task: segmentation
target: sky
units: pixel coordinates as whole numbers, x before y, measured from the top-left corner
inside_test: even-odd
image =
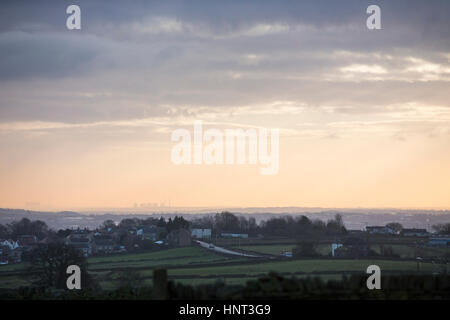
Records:
[[[183,207],[273,207],[292,206],[315,207],[375,207],[450,208],[450,1],[407,1],[260,1],[33,1],[7,0],[0,3],[0,207],[55,210],[85,208],[146,206],[155,203]],[[176,165],[171,161],[172,131],[182,128],[192,131],[195,120],[201,120],[205,128],[224,130],[232,128],[279,129],[279,171],[273,175],[260,175],[260,166],[250,164]],[[381,8],[381,31],[366,28],[367,7],[373,3]],[[68,30],[66,9],[71,3],[81,7],[81,30]]]

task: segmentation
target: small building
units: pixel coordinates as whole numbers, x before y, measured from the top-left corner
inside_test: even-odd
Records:
[[[369,247],[367,242],[364,238],[356,237],[351,237],[344,240],[341,246],[335,249],[334,252],[335,257],[356,258],[364,257],[368,256],[369,252]]]
[[[204,229],[196,228],[191,230],[191,234],[192,238],[199,239],[210,239],[211,237],[212,232],[211,229]]]
[[[8,240],[0,240],[0,246],[5,246],[9,248],[11,250],[13,250],[20,247],[20,245],[18,241]]]
[[[403,229],[401,233],[402,236],[419,237],[424,237],[428,236],[428,233],[426,229],[423,229],[412,228],[408,229]]]
[[[38,243],[38,240],[36,236],[32,235],[19,235],[17,239],[18,244],[26,251],[29,251],[36,247]]]
[[[354,229],[350,229],[346,231],[348,232],[347,233],[350,235],[358,236],[362,236],[364,232],[363,230]]]
[[[83,233],[75,233],[66,237],[64,243],[77,249],[86,257],[93,254],[93,243],[92,236],[91,234]]]
[[[0,264],[8,264],[8,258],[10,250],[8,246],[5,246],[0,244]]]
[[[386,226],[368,226],[367,225],[366,230],[369,234],[385,234],[383,235],[391,234],[395,234],[395,231],[390,228]]]
[[[88,257],[88,256],[92,255],[92,245],[88,243],[75,243],[70,245],[82,253],[84,257]]]
[[[192,233],[188,231],[190,230],[182,229],[177,229],[179,230],[174,230],[168,234],[167,239],[167,240],[170,245],[179,247],[190,246],[192,241],[191,234]]]
[[[221,233],[221,237],[228,238],[248,238],[248,234],[232,233]]]
[[[9,253],[8,260],[11,263],[18,263],[22,262],[22,255],[23,251],[21,247],[19,247],[15,249],[10,251]]]
[[[166,229],[161,227],[153,226],[155,225],[151,225],[149,226],[145,226],[141,228],[140,228],[136,231],[136,235],[142,239],[143,240],[147,240],[156,241],[160,239],[162,234],[166,231]]]
[[[113,253],[117,246],[115,242],[111,236],[109,235],[99,235],[94,237],[94,244],[95,252],[104,254],[105,253]]]
[[[331,249],[332,257],[335,257],[335,250],[343,246],[343,244],[339,243],[332,243],[331,245]]]
[[[282,251],[281,255],[288,258],[292,258],[293,256],[292,251]]]
[[[8,240],[0,240],[0,264],[19,263],[22,261],[22,257],[23,247],[21,247],[19,242],[18,241]]]
[[[429,239],[429,244],[427,245],[434,247],[450,247],[450,236],[445,236],[447,237],[433,237]]]

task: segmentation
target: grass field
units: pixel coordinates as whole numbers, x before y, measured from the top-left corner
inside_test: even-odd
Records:
[[[276,255],[281,255],[282,251],[287,251],[292,252],[292,249],[297,245],[291,244],[275,244],[271,245],[263,245],[233,246],[233,248],[249,251],[257,253]],[[321,255],[326,256],[331,252],[331,244],[321,244],[316,247],[317,252]]]
[[[194,247],[177,248],[153,252],[134,254],[130,254],[101,257],[93,257],[88,259],[90,271],[91,270],[125,268],[143,268],[166,267],[185,265],[206,264],[228,262],[234,258],[216,254],[210,250],[206,250],[196,246]],[[245,258],[240,258],[240,260],[245,261]]]
[[[116,255],[100,257],[92,257],[88,259],[90,273],[99,281],[101,286],[106,290],[116,288],[119,284],[118,278],[124,270],[131,270],[139,277],[139,285],[152,285],[153,268],[163,267],[168,269],[169,278],[182,283],[191,284],[213,283],[218,280],[222,280],[229,284],[241,284],[273,271],[289,276],[303,277],[310,276],[318,276],[324,279],[340,279],[344,273],[364,273],[368,265],[375,264],[381,267],[382,273],[391,273],[395,272],[417,273],[417,263],[413,261],[385,260],[369,260],[313,259],[298,260],[286,259],[276,259],[254,260],[247,258],[220,255],[200,247],[193,246],[145,253]],[[27,264],[17,264],[19,265],[0,266],[0,288],[13,288],[30,285],[31,278],[26,271]],[[241,246],[240,249],[269,254],[278,255],[283,250],[291,250],[294,245],[279,244],[267,245]],[[419,272],[430,274],[437,271],[437,266],[430,263],[421,263]],[[325,256],[329,249],[329,245],[320,245],[319,250]],[[409,254],[410,247],[399,245],[395,250],[404,250],[405,255]]]
[[[265,274],[271,271],[275,271],[281,273],[287,273],[291,274],[298,273],[321,273],[336,272],[340,273],[349,272],[365,272],[368,265],[377,264],[383,270],[387,272],[392,271],[416,272],[417,268],[417,263],[413,261],[366,260],[350,260],[314,259],[312,260],[293,260],[289,261],[261,262],[253,264],[226,266],[209,267],[182,269],[169,269],[169,276],[189,275],[206,276],[215,276],[219,277],[222,275],[233,274],[254,275]],[[434,271],[432,265],[428,263],[422,263],[421,271],[428,272]]]
[[[343,274],[356,273],[364,274],[369,265],[374,264],[379,266],[384,274],[391,273],[418,273],[416,261],[365,260],[346,260],[316,259],[314,260],[285,260],[269,262],[257,262],[239,265],[197,267],[193,268],[175,267],[168,270],[169,278],[177,282],[188,284],[198,284],[213,283],[220,279],[229,284],[245,284],[248,280],[253,280],[270,272],[274,271],[289,277],[291,276],[300,277],[316,276],[325,280],[334,279],[340,279]],[[151,285],[152,270],[139,270],[138,272],[142,285]],[[114,272],[107,277],[102,279],[102,287],[107,288],[116,288],[119,282],[115,279]],[[436,271],[435,266],[429,263],[421,263],[419,272],[429,274]]]
[[[424,257],[441,257],[450,252],[447,248],[435,248],[425,247],[427,248],[420,247],[416,248],[412,245],[393,245],[385,245],[385,247],[391,247],[394,253],[399,255],[399,257],[404,258],[409,258],[413,259],[417,256]],[[371,249],[379,253],[381,252],[380,245],[371,245]]]
[[[393,249],[393,252],[401,258],[408,259],[414,259],[417,255],[424,258],[437,257],[441,257],[450,252],[447,248],[435,248],[425,247],[427,248],[420,247],[416,248],[412,245],[400,244],[388,244],[383,246],[387,248],[389,247]],[[232,248],[250,251],[252,252],[273,255],[279,256],[284,251],[288,251],[292,252],[292,249],[297,245],[293,244],[264,244],[262,245],[248,245],[232,246]],[[331,244],[320,244],[316,246],[316,251],[323,256],[328,256],[331,252]],[[371,245],[371,249],[378,253],[381,253],[381,249],[380,245]]]

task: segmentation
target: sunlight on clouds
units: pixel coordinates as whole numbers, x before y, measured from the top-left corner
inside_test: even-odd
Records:
[[[384,74],[388,73],[386,69],[378,65],[368,65],[358,64],[355,64],[344,67],[343,66],[340,70],[344,73],[363,73],[380,74]]]
[[[246,36],[262,36],[266,35],[279,33],[288,31],[289,30],[289,26],[285,24],[257,24],[246,30],[241,33],[241,35]]]
[[[167,17],[152,17],[152,18],[139,22],[135,22],[131,24],[131,30],[134,32],[146,34],[174,33],[178,33],[182,32],[185,28],[184,24],[180,21],[176,19]]]
[[[408,57],[404,59],[411,64],[403,71],[406,73],[411,73],[416,74],[417,79],[421,81],[450,81],[450,67],[442,65],[443,64],[434,63],[421,59],[413,57]]]

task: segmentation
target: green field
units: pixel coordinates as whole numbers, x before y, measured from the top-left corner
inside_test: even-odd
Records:
[[[206,264],[228,262],[234,259],[231,257],[215,254],[214,252],[198,247],[186,247],[184,248],[177,248],[152,252],[136,254],[130,254],[101,257],[93,257],[88,259],[90,270],[112,269],[123,268],[139,268],[170,267],[182,265],[187,265]],[[240,258],[239,260],[245,261],[245,258]]]
[[[324,279],[340,279],[343,274],[356,273],[364,274],[367,267],[372,264],[379,265],[383,273],[414,273],[418,272],[429,274],[436,272],[439,266],[428,263],[420,263],[419,269],[416,261],[408,260],[349,260],[325,258],[321,259],[307,259],[299,260],[271,258],[255,260],[240,257],[219,255],[209,250],[200,247],[192,246],[151,252],[94,257],[88,259],[90,273],[98,280],[102,288],[107,290],[117,288],[121,282],[117,279],[122,276],[124,270],[130,270],[139,278],[138,285],[152,285],[153,269],[162,267],[168,269],[169,279],[187,284],[196,284],[211,283],[220,280],[228,284],[241,284],[273,271],[289,276],[303,277],[312,276],[318,276]],[[26,271],[27,264],[17,264],[19,265],[0,266],[0,288],[14,288],[30,285],[32,278]],[[284,250],[292,250],[294,245],[281,244],[267,245],[241,246],[241,250],[246,250],[274,255],[278,255]],[[329,245],[318,246],[319,251],[325,256],[330,250]],[[409,253],[410,247],[400,245],[396,250],[404,250],[405,255]]]
[[[287,251],[291,252],[296,245],[292,244],[274,244],[272,245],[255,245],[237,246],[233,246],[234,249],[239,249],[253,252],[258,253],[274,255],[279,256],[283,251]],[[316,247],[316,251],[321,255],[325,256],[331,254],[331,244],[321,244]]]
[[[417,269],[417,263],[413,261],[366,260],[349,260],[314,259],[310,260],[302,260],[280,261],[240,265],[196,268],[180,269],[169,269],[169,276],[186,275],[209,276],[217,276],[233,274],[254,275],[266,274],[271,271],[275,271],[281,273],[295,274],[296,273],[331,273],[336,272],[340,273],[351,272],[365,272],[367,266],[374,264],[378,265],[383,270],[387,272],[396,271],[415,272]],[[434,270],[432,264],[423,263],[419,271],[430,272]]]
[[[449,253],[448,249],[444,248],[435,248],[425,247],[427,248],[419,247],[417,248],[412,245],[399,245],[393,244],[395,245],[386,245],[383,247],[391,247],[394,253],[398,255],[402,258],[413,259],[417,256],[424,257],[441,257]],[[371,249],[379,253],[381,252],[380,245],[371,245]]]
[[[180,268],[174,267],[168,270],[169,278],[180,282],[189,284],[212,283],[218,280],[223,280],[228,284],[243,284],[249,280],[255,279],[272,271],[280,273],[286,276],[294,276],[298,277],[317,276],[325,280],[334,279],[340,279],[343,274],[358,273],[365,274],[366,269],[369,265],[374,264],[379,265],[383,273],[418,273],[416,261],[365,260],[343,260],[321,259],[315,259],[313,260],[287,260],[267,262],[261,261],[247,264],[235,265],[226,265],[189,268],[181,267]],[[138,270],[139,275],[143,281],[142,285],[151,284],[152,270]],[[117,282],[114,275],[110,274],[109,277],[103,278],[103,286],[110,288],[117,286]],[[421,263],[419,272],[429,274],[436,271],[436,267],[429,263]]]
[[[246,258],[238,258],[215,254],[214,252],[197,247],[187,247],[183,248],[177,248],[151,252],[131,254],[124,254],[99,257],[92,257],[88,258],[89,269],[93,271],[98,270],[109,269],[107,270],[126,268],[142,268],[169,267],[183,265],[189,265],[219,263],[232,261],[246,261]],[[5,272],[24,272],[29,265],[25,263],[0,266],[0,275]]]

